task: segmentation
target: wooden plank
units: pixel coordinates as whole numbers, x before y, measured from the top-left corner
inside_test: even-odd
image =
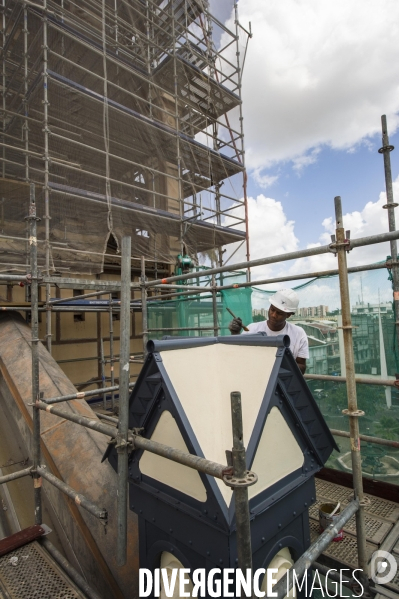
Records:
[[[29,543],[46,534],[45,530],[42,526],[38,525],[33,525],[5,538],[0,541],[0,557],[5,555],[10,552]]]
[[[399,503],[399,486],[387,482],[374,480],[364,477],[363,478],[363,482],[364,492],[377,497]],[[353,481],[352,474],[329,468],[323,468],[316,476],[316,478],[327,481],[353,489]]]

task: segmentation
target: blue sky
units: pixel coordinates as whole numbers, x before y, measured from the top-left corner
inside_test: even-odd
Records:
[[[267,194],[281,202],[288,218],[295,221],[295,232],[304,247],[306,243],[317,242],[322,229],[321,223],[326,216],[333,215],[334,207],[333,199],[337,195],[341,196],[345,213],[361,210],[368,201],[374,202],[378,199],[379,193],[385,189],[384,165],[382,155],[378,154],[378,148],[382,146],[381,140],[377,134],[369,147],[360,146],[353,154],[345,150],[334,150],[328,147],[321,150],[316,162],[304,168],[298,174],[290,164],[283,163],[265,171],[272,176],[278,173],[279,179],[267,189]],[[254,196],[265,192],[256,182],[253,177],[249,177],[248,194]],[[399,175],[399,145],[397,152],[390,153],[393,177]],[[394,145],[399,143],[398,135],[392,135],[389,141]]]
[[[385,185],[383,159],[377,151],[381,144],[381,114],[387,114],[391,143],[398,148],[391,154],[394,194],[399,191],[399,136],[396,132],[399,124],[399,3],[395,0],[337,0],[333,3],[323,0],[238,0],[239,17],[245,28],[251,20],[254,35],[249,44],[243,78],[244,123],[250,216],[251,258],[301,249],[315,243],[327,243],[334,226],[333,197],[342,196],[346,227],[352,229],[352,238],[387,231],[387,212],[383,210]],[[332,256],[261,270],[253,274],[257,278],[288,271],[294,273],[313,269],[334,267]],[[350,253],[349,261],[354,264],[373,262],[384,258],[390,250],[387,246],[375,246],[368,250]],[[232,29],[232,0],[211,0],[211,11]],[[242,251],[237,253],[233,261],[245,259]]]

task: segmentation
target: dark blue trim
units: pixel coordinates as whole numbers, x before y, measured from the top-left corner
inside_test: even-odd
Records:
[[[280,348],[288,348],[290,340],[288,335],[281,335],[274,337],[267,336],[265,333],[260,333],[241,335],[234,335],[214,337],[182,337],[178,338],[174,337],[165,338],[161,340],[150,340],[147,344],[147,350],[152,353],[158,353],[164,351],[193,348],[201,346],[212,345],[217,343],[233,345],[254,346],[266,346]]]

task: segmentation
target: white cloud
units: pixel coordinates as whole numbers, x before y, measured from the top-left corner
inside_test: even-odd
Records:
[[[294,251],[298,248],[298,240],[295,235],[294,230],[294,221],[288,220],[285,214],[281,203],[260,193],[256,198],[248,197],[248,211],[250,238],[250,247],[251,259],[253,259],[281,254]],[[274,267],[264,266],[256,268],[256,278],[267,277],[271,274]],[[233,263],[238,263],[246,260],[246,250],[245,244],[237,251],[232,260]],[[235,250],[237,246],[228,246],[225,259]],[[224,222],[224,226],[231,226],[233,223],[232,219],[226,218]],[[241,210],[241,217],[245,216],[243,207]]]
[[[334,0],[287,0],[283,2],[258,0],[239,0],[239,19],[245,27],[251,21],[254,35],[249,44],[243,77],[244,124],[247,144],[246,159],[249,169],[254,169],[260,179],[262,169],[278,162],[290,160],[299,169],[315,161],[320,147],[324,145],[337,149],[354,150],[357,144],[367,143],[370,137],[381,131],[380,116],[386,113],[391,134],[398,127],[399,119],[396,114],[399,109],[399,46],[397,42],[399,30],[399,3],[395,0]],[[234,22],[230,19],[228,26],[234,29]]]
[[[261,194],[256,198],[248,198],[248,206],[251,260],[296,251],[300,245],[295,233],[295,222],[288,219],[280,202]],[[386,192],[381,192],[376,202],[367,202],[362,210],[344,214],[343,218],[345,230],[350,230],[351,238],[356,238],[383,233],[388,230],[387,211],[382,208],[386,201]],[[295,275],[337,269],[337,259],[333,253],[327,253],[287,262],[253,268],[252,276],[253,280],[292,275],[294,281]],[[389,243],[385,243],[352,250],[348,255],[348,266],[371,264],[384,259],[390,252]],[[331,234],[335,234],[335,218],[331,215],[324,218],[320,224],[320,230],[313,232],[317,241],[306,246],[310,248],[331,244]],[[232,263],[237,263],[246,260],[244,244],[234,256]],[[325,290],[321,282],[318,287],[314,286],[314,291],[318,297],[322,298]],[[393,183],[394,197],[399,197],[399,176]],[[293,286],[301,284],[298,281],[291,283],[272,284],[273,288],[284,286]],[[228,226],[233,224],[226,219],[223,225]],[[232,252],[230,245],[226,257]],[[326,303],[321,300],[317,303]],[[387,290],[390,285],[386,284]]]
[[[309,152],[293,158],[293,167],[295,171],[299,174],[303,168],[312,164],[317,161],[317,157],[321,150],[320,148],[315,148]]]
[[[271,186],[275,182],[277,181],[278,177],[279,176],[263,175],[261,174],[260,169],[256,169],[252,172],[252,176],[255,181],[260,188],[265,189]]]
[[[385,192],[381,192],[376,202],[368,201],[362,210],[344,214],[343,219],[345,231],[350,230],[350,238],[359,238],[388,232],[388,213],[381,207],[387,203]],[[371,264],[385,259],[390,253],[390,244],[386,243],[366,246],[352,250],[347,256],[348,267]],[[338,268],[336,257],[332,254],[322,254],[304,259],[300,259],[290,264],[289,273],[294,274],[309,272],[316,272]],[[331,235],[335,233],[335,217],[329,215],[321,223],[324,230],[319,237],[319,242],[314,244],[308,244],[307,247],[312,247],[331,244]],[[399,177],[393,182],[394,196],[399,194]]]
[[[379,199],[375,202],[368,201],[361,211],[355,211],[344,215],[343,219],[345,230],[350,230],[351,238],[357,238],[384,233],[388,231],[388,215],[387,211],[381,207],[387,203],[386,192],[380,192]],[[390,245],[387,241],[386,243],[363,247],[352,251],[348,257],[348,263],[353,266],[361,264],[366,264],[375,262],[384,258],[390,254]],[[331,234],[335,233],[335,220],[331,215],[322,222],[325,232],[321,235],[320,239],[322,243],[329,243]],[[394,198],[399,196],[399,175],[393,183],[393,192]],[[395,217],[398,218],[397,212]]]

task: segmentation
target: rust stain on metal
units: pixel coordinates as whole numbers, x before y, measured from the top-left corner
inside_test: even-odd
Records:
[[[52,426],[47,427],[45,431],[43,432],[46,434],[50,431],[51,431],[56,428],[62,427],[63,423],[64,423],[64,419],[60,419],[59,417],[58,422],[54,423],[54,425]]]
[[[93,536],[77,507],[75,503],[65,496],[66,503],[81,533],[84,540],[101,569],[114,594],[115,599],[123,599],[123,595],[120,589]],[[63,478],[46,446],[42,440],[42,451],[48,465],[49,470],[56,476],[61,479]],[[60,444],[59,449],[61,455],[65,449],[65,445]],[[56,431],[61,435],[60,431]],[[62,441],[65,441],[64,436]]]
[[[114,506],[113,484],[104,487],[92,471],[84,466],[87,462],[87,456],[81,461],[79,456],[83,446],[96,454],[91,457],[95,459],[103,444],[103,437],[68,421],[55,417],[51,409],[57,407],[51,403],[49,412],[42,411],[42,425],[41,446],[43,462],[47,464],[48,471],[67,483],[78,492],[90,489],[89,495],[96,499],[98,494],[103,496],[107,508]],[[62,502],[66,506],[73,521],[75,529],[88,549],[87,554],[98,569],[98,579],[103,579],[104,595],[113,599],[123,599],[121,588],[136,588],[138,565],[138,538],[137,521],[133,514],[129,514],[129,531],[128,558],[126,566],[117,569],[115,562],[115,557],[110,548],[116,537],[116,532],[109,528],[105,542],[102,526],[92,532],[74,499],[63,496]],[[32,410],[27,403],[31,401],[31,370],[22,366],[30,360],[31,337],[29,328],[22,319],[10,314],[3,314],[0,323],[0,370],[3,375],[2,385],[7,386],[7,395],[17,406],[27,429],[32,430]],[[68,394],[76,394],[76,390],[42,345],[39,342],[40,376],[40,388],[45,392],[45,398]],[[66,404],[67,410],[93,419],[95,417],[89,406],[81,398]],[[84,477],[81,468],[75,468],[78,462],[84,469]],[[28,434],[20,429],[24,437]],[[114,482],[111,476],[109,483]]]
[[[8,553],[35,540],[44,534],[45,534],[45,530],[39,525],[33,525],[5,538],[0,541],[0,556],[6,555]]]
[[[34,478],[33,480],[34,484],[34,488],[41,488],[42,486],[42,477],[38,477],[40,478]]]
[[[75,400],[74,399],[73,404],[74,411],[80,415],[93,419],[93,412],[92,410],[86,402],[80,402]],[[63,409],[63,406],[57,406],[62,409]],[[67,406],[70,402],[66,402]]]
[[[31,433],[33,429],[32,418],[14,383],[11,377],[9,376],[8,371],[3,362],[3,361],[0,355],[0,372],[4,379],[16,403],[26,422],[30,429]]]
[[[82,516],[76,504],[70,498],[65,497],[67,505],[72,517],[95,561],[100,568],[112,592],[115,599],[123,599],[123,595],[119,587],[107,562],[99,548],[92,534]],[[0,354],[0,372],[31,433],[33,428],[32,420],[32,416],[25,403],[8,370]],[[62,477],[45,442],[41,438],[41,451],[50,471],[56,476],[62,479]],[[27,342],[29,342],[21,332],[16,339],[22,339]],[[138,561],[138,557],[134,554],[132,562]],[[64,443],[66,438],[63,438]],[[40,357],[42,362],[42,355]],[[60,452],[62,453],[60,446]]]
[[[350,438],[351,451],[356,451],[356,452],[360,451],[360,438],[354,439],[355,438]]]

